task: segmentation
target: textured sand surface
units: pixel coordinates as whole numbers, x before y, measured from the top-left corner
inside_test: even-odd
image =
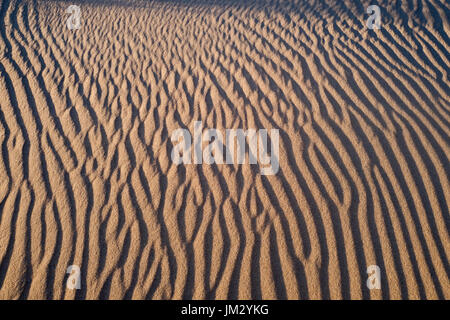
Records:
[[[201,299],[252,298],[277,299],[449,299],[450,154],[450,2],[443,0],[360,1],[356,0],[238,1],[28,1],[0,0],[0,299],[93,299],[102,298]],[[256,165],[173,165],[171,134],[176,128],[190,128],[199,119],[205,128],[277,128],[280,133],[280,170],[275,176],[263,176]],[[372,31],[366,27],[368,5],[378,3],[382,9],[382,30]],[[81,6],[82,29],[68,30],[66,9],[71,3]],[[81,267],[81,290],[66,289],[67,267],[74,264]],[[368,290],[366,269],[373,264],[381,268],[381,290]]]

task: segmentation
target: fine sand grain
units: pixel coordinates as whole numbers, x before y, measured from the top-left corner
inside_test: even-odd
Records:
[[[450,299],[449,263],[450,191],[450,5],[447,0],[375,1],[349,0],[252,0],[132,1],[120,0],[62,1],[0,0],[0,299],[183,299]],[[191,130],[195,121],[202,121],[204,129],[279,129],[279,172],[275,175],[262,175],[256,164],[173,164],[171,133],[180,127]],[[381,6],[381,30],[368,30],[366,7],[372,3]],[[81,7],[81,29],[68,30],[66,8],[73,3]],[[367,267],[379,265],[382,289],[367,289]],[[68,266],[80,266],[81,289],[67,289]]]

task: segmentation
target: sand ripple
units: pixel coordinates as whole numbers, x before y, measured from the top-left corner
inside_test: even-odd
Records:
[[[446,0],[382,1],[382,29],[376,32],[367,29],[365,9],[370,1],[274,1],[124,1],[77,1],[82,10],[82,29],[73,32],[66,27],[68,1],[0,1],[0,299],[192,298],[335,299],[449,299],[450,151],[450,5]],[[172,130],[191,127],[199,119],[207,128],[276,128],[280,130],[280,170],[276,176],[263,176],[255,165],[174,165],[170,158]],[[81,266],[81,290],[66,289],[66,268],[71,265]],[[382,290],[368,290],[366,284],[368,265],[380,265]]]

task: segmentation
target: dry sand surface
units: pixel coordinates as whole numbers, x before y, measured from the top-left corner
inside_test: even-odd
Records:
[[[0,299],[96,299],[100,298],[195,299],[450,299],[449,237],[450,179],[450,39],[450,4],[447,0],[375,1],[343,0],[189,1],[28,1],[0,0]],[[180,127],[191,131],[195,121],[201,121],[205,129],[279,129],[279,171],[274,175],[262,175],[258,164],[173,164],[171,134]],[[366,7],[375,3],[381,7],[381,30],[368,30]],[[66,22],[70,3],[81,7],[81,29],[69,31]],[[66,287],[68,266],[79,265],[81,288],[74,291]],[[382,289],[367,289],[367,267],[379,265]]]

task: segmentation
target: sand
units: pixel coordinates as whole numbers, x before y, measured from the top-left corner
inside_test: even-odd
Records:
[[[378,1],[382,13],[381,30],[368,30],[366,7],[374,1],[335,0],[187,1],[29,1],[1,0],[0,19],[0,299],[450,299],[449,239],[450,209],[450,5],[446,0]],[[173,164],[171,133],[180,127],[191,130],[195,121],[202,121],[204,129],[279,129],[279,171],[273,175],[262,175],[257,164]],[[81,29],[71,31],[65,23],[71,14],[64,12],[71,3],[81,7]],[[80,290],[67,288],[67,268],[73,264],[80,267]],[[369,290],[367,268],[372,265],[380,266],[380,289]]]

